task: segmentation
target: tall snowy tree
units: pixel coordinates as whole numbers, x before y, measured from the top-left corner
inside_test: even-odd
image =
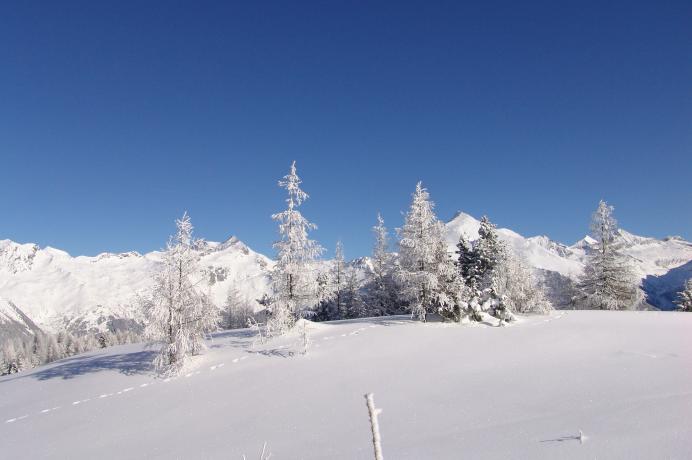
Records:
[[[371,304],[375,314],[383,315],[394,311],[394,294],[393,281],[391,275],[392,263],[392,259],[391,255],[388,251],[389,244],[388,237],[388,232],[383,219],[378,212],[377,219],[377,223],[373,228],[375,239],[372,256],[372,269]]]
[[[412,203],[406,215],[405,222],[402,228],[398,229],[399,237],[399,269],[396,276],[402,283],[401,295],[408,301],[411,312],[424,322],[428,313],[439,309],[443,304],[448,305],[454,303],[453,297],[448,290],[449,285],[444,282],[451,266],[453,270],[452,261],[447,253],[444,238],[444,226],[436,217],[434,211],[434,204],[430,199],[427,191],[419,181],[412,197]]]
[[[591,228],[591,235],[596,241],[596,246],[588,256],[583,274],[579,285],[582,292],[582,300],[586,308],[617,310],[631,307],[636,298],[636,290],[628,261],[620,251],[620,246],[618,226],[613,214],[614,208],[602,200],[592,217]]]
[[[271,333],[285,333],[305,311],[313,307],[316,296],[317,285],[316,281],[317,275],[312,268],[313,262],[324,250],[317,242],[308,238],[309,231],[316,229],[316,225],[308,221],[297,208],[309,197],[300,187],[301,180],[297,174],[295,160],[291,165],[289,174],[279,181],[279,186],[287,191],[287,210],[272,215],[272,219],[279,223],[280,240],[274,243],[274,247],[277,252],[277,262],[273,276],[274,296],[270,309],[271,316],[268,322],[268,327]]]
[[[333,308],[332,319],[344,319],[347,315],[347,307],[344,300],[347,281],[347,277],[345,267],[345,263],[342,244],[339,240],[336,245],[335,253],[333,263],[331,280],[332,282],[332,290]]]
[[[688,279],[685,283],[683,290],[679,293],[676,302],[680,311],[692,312],[692,279]]]
[[[189,356],[199,353],[203,347],[204,334],[216,328],[219,320],[218,310],[212,305],[207,296],[200,292],[196,285],[198,277],[198,255],[193,247],[199,242],[192,237],[193,228],[189,217],[186,212],[182,218],[176,221],[177,231],[176,235],[170,238],[163,256],[163,262],[160,269],[154,276],[154,286],[150,295],[145,303],[147,320],[146,333],[152,339],[162,343],[160,351],[154,362],[157,368],[165,372],[175,372],[181,368]]]

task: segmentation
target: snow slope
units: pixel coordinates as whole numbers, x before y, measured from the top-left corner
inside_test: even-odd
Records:
[[[572,311],[524,319],[514,326],[421,324],[402,317],[317,324],[311,334],[313,344],[308,356],[300,355],[296,336],[254,346],[248,330],[217,334],[204,354],[181,377],[168,381],[154,377],[148,364],[153,352],[139,345],[122,346],[69,358],[22,374],[0,378],[0,443],[7,458],[20,459],[196,458],[225,459],[256,458],[265,440],[276,459],[373,459],[364,393],[374,391],[376,405],[384,410],[379,418],[385,459],[477,459],[689,458],[692,447],[692,338],[692,315],[683,313]]]
[[[136,297],[151,285],[151,275],[161,260],[161,252],[152,252],[144,255],[134,252],[116,254],[104,253],[94,257],[81,256],[73,257],[63,251],[48,247],[42,249],[30,244],[21,245],[8,240],[0,241],[0,296],[14,303],[29,317],[46,330],[59,330],[65,327],[74,332],[82,332],[89,329],[103,330],[118,325],[131,328],[141,318]],[[252,301],[268,291],[267,273],[272,261],[253,251],[234,237],[223,243],[204,242],[198,249],[201,256],[199,277],[204,281],[200,284],[208,290],[217,305],[223,305],[229,286],[235,283],[246,298]]]

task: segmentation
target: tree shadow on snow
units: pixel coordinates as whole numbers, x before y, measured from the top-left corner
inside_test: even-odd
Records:
[[[238,329],[234,330],[230,330],[214,333],[208,345],[209,349],[237,348],[248,349],[252,344],[252,339],[258,337],[257,333],[248,329]],[[220,338],[221,342],[217,342]]]
[[[23,378],[32,378],[43,381],[57,378],[70,379],[83,375],[105,371],[117,371],[122,374],[126,375],[145,374],[153,371],[152,362],[156,354],[156,350],[117,354],[103,354],[84,356],[77,356],[60,360],[50,364],[46,367],[20,374],[15,378],[3,380],[5,382]]]

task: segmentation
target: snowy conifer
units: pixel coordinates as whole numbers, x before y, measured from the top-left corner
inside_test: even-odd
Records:
[[[345,313],[344,318],[358,318],[367,316],[368,310],[365,302],[360,293],[360,284],[355,267],[352,266],[348,268],[346,275],[346,279],[343,302],[345,307]]]
[[[688,279],[685,284],[683,289],[678,295],[676,302],[680,311],[692,312],[692,279]]]
[[[272,215],[272,219],[278,222],[281,239],[274,244],[277,255],[277,262],[273,276],[274,296],[270,309],[271,316],[268,322],[270,332],[282,334],[287,331],[303,313],[314,305],[316,290],[316,275],[312,269],[312,263],[323,252],[323,248],[315,241],[308,238],[309,231],[316,229],[316,225],[308,221],[297,209],[309,196],[300,188],[301,181],[296,172],[295,161],[291,165],[290,172],[278,184],[288,192],[286,210]]]
[[[474,264],[470,269],[469,277],[476,280],[483,287],[488,287],[491,281],[492,272],[504,254],[504,245],[499,239],[497,233],[495,224],[490,221],[487,216],[483,216],[480,221],[479,236],[474,245],[473,250],[476,259]]]
[[[632,275],[627,259],[621,254],[617,222],[613,216],[613,207],[601,200],[597,209],[592,217],[591,230],[592,236],[596,241],[596,246],[588,256],[584,272],[579,285],[582,292],[582,300],[586,308],[617,310],[629,308],[636,298],[636,293]]]
[[[506,249],[496,265],[491,278],[491,288],[496,297],[502,300],[501,306],[514,313],[538,313],[545,314],[552,310],[552,305],[546,298],[542,287],[535,280],[530,269],[523,264],[516,256],[513,251]]]
[[[347,306],[345,302],[345,292],[347,283],[347,279],[342,242],[337,241],[331,276],[332,288],[332,303],[333,311],[330,319],[343,319],[347,317]]]
[[[462,232],[457,244],[457,248],[456,252],[457,256],[456,264],[463,281],[471,288],[476,288],[478,284],[478,281],[475,275],[477,274],[475,268],[478,263],[478,257],[471,244]]]
[[[181,219],[176,221],[177,231],[175,237],[171,237],[163,254],[163,264],[154,277],[154,286],[150,297],[146,303],[146,312],[148,323],[146,327],[146,334],[154,340],[162,343],[160,351],[155,360],[155,364],[159,370],[173,372],[179,369],[189,356],[199,353],[203,347],[204,334],[216,328],[219,320],[218,311],[211,303],[207,296],[199,291],[196,286],[198,275],[198,254],[193,248],[200,243],[192,237],[193,228],[189,217],[186,212]]]
[[[443,304],[448,306],[454,303],[454,294],[447,289],[449,286],[445,281],[451,266],[453,270],[452,261],[447,253],[444,238],[444,226],[436,217],[434,211],[434,204],[430,199],[427,190],[418,181],[409,210],[406,215],[405,222],[402,228],[398,229],[399,237],[399,266],[397,277],[402,285],[401,291],[402,297],[408,301],[412,313],[424,322],[428,313],[439,309]]]
[[[251,304],[243,297],[238,289],[233,284],[228,288],[226,300],[224,307],[224,326],[229,329],[243,328],[247,327],[248,321],[249,318],[254,316],[254,310]]]
[[[373,247],[372,262],[373,273],[372,275],[371,302],[375,314],[383,315],[392,311],[394,306],[394,297],[393,281],[391,277],[391,255],[388,251],[388,232],[383,219],[378,212],[377,219],[377,224],[372,228],[375,235],[375,243]]]

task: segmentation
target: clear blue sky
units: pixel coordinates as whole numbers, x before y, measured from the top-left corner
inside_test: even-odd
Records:
[[[436,202],[440,218],[449,219],[456,210],[489,215],[493,221],[526,235],[543,234],[570,244],[587,232],[589,217],[601,197],[613,204],[622,226],[638,234],[661,237],[675,233],[692,240],[692,2],[474,2],[288,2],[36,2],[4,2],[0,19],[0,237],[62,248],[75,255],[128,250],[149,251],[163,246],[176,218],[187,208],[200,236],[217,241],[234,234],[259,251],[269,253],[277,230],[269,215],[282,209],[284,196],[276,184],[294,158],[311,198],[302,209],[320,228],[312,235],[331,250],[340,237],[349,258],[370,252],[372,226],[379,209],[390,227],[398,227],[417,180],[423,180]]]

